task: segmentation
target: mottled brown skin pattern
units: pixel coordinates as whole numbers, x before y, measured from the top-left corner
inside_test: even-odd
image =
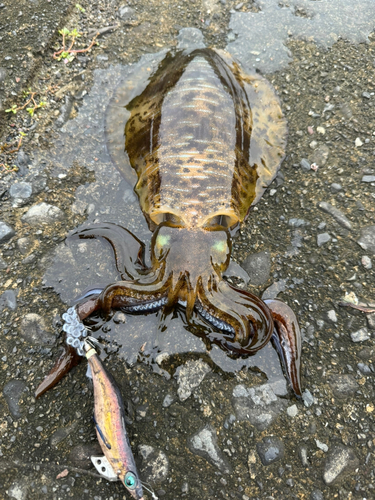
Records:
[[[147,269],[141,257],[144,253],[143,245],[128,231],[113,225],[94,227],[79,234],[80,238],[102,236],[112,243],[122,281],[108,285],[96,299],[89,298],[77,308],[82,320],[97,309],[109,314],[114,307],[123,307],[125,311],[143,313],[162,308],[165,318],[177,303],[185,305],[187,321],[191,320],[193,313],[197,314],[217,332],[214,341],[232,354],[251,355],[266,345],[272,337],[295,394],[301,395],[299,373],[300,347],[298,323],[292,310],[280,301],[264,302],[252,294],[229,285],[221,276],[230,263],[232,230],[241,223],[275,176],[283,158],[287,129],[278,100],[269,84],[257,74],[245,75],[235,61],[225,52],[208,49],[199,49],[189,53],[168,54],[150,79],[144,91],[125,106],[131,113],[125,127],[125,150],[138,179],[135,186],[142,210],[153,233],[151,245],[151,267]],[[129,173],[119,151],[124,148],[112,143],[113,158],[118,169],[127,177]],[[121,88],[114,100],[116,106],[121,106],[127,89]],[[111,144],[111,132],[107,135]]]

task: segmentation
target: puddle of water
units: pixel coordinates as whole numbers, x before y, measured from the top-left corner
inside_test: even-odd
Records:
[[[270,73],[279,70],[288,65],[292,60],[291,54],[286,44],[290,38],[298,40],[311,41],[324,48],[329,48],[340,38],[355,43],[368,42],[368,35],[374,30],[375,4],[372,0],[363,0],[359,8],[350,0],[323,0],[319,1],[305,0],[257,0],[255,3],[260,12],[236,12],[232,14],[229,26],[231,32],[228,37],[227,50],[234,56],[249,67],[254,67],[266,73]]]
[[[126,66],[117,66],[95,71],[94,83],[90,92],[85,98],[76,118],[66,123],[61,130],[60,136],[48,159],[53,163],[53,175],[62,178],[75,162],[95,172],[96,182],[78,188],[72,209],[76,213],[88,215],[85,227],[93,223],[112,222],[127,228],[148,246],[151,235],[133,190],[135,178],[123,147],[111,148],[112,160],[106,147],[105,120],[106,112],[109,102],[116,111],[109,116],[116,122],[117,137],[111,134],[111,139],[121,146],[124,142],[124,127],[130,113],[123,107],[144,89],[151,74],[165,55],[165,50],[156,54],[143,56],[137,64]],[[187,329],[183,314],[177,314],[168,322],[167,329],[161,323],[160,314],[127,315],[124,324],[116,316],[105,322],[101,321],[94,328],[94,336],[103,338],[111,344],[110,348],[131,365],[141,358],[160,372],[155,360],[158,354],[167,353],[171,355],[209,355],[212,361],[225,372],[233,373],[244,367],[256,367],[266,374],[271,383],[275,383],[275,392],[281,395],[286,394],[286,384],[277,354],[269,345],[254,356],[243,359],[232,359],[215,346],[208,352],[205,342]],[[120,279],[115,267],[115,261],[107,242],[91,239],[87,240],[69,240],[57,247],[53,264],[47,270],[44,277],[44,283],[55,290],[66,304],[70,304],[85,289],[100,284],[105,285]],[[180,37],[180,48],[188,47],[190,35],[195,47],[202,47],[202,37],[197,35],[197,30],[184,30]],[[122,81],[127,81],[126,92],[114,92]],[[129,172],[125,179],[121,176],[113,163],[121,164],[121,172]],[[121,100],[121,106],[117,106],[111,99],[114,94]]]

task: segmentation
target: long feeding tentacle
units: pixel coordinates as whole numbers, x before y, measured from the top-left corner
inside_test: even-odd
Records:
[[[271,311],[274,321],[275,328],[271,339],[274,346],[279,355],[280,359],[295,395],[301,397],[302,394],[300,376],[301,346],[301,336],[299,327],[296,316],[290,307],[283,302],[277,299],[268,299],[264,301]]]

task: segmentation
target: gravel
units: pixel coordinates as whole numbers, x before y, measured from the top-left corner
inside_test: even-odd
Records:
[[[262,441],[257,443],[256,449],[263,465],[267,466],[282,459],[285,452],[285,448],[282,440],[276,437],[272,436],[267,436],[262,439]]]
[[[55,222],[63,220],[65,216],[63,211],[59,208],[55,206],[43,202],[32,207],[22,216],[22,220],[32,226],[36,226],[55,223]]]
[[[362,328],[355,332],[350,333],[350,335],[352,342],[363,342],[370,339],[371,336],[367,328],[365,327]]]
[[[147,482],[153,485],[156,483],[160,483],[166,480],[168,476],[169,470],[169,461],[167,456],[162,450],[158,450],[148,445],[141,445],[138,447],[139,453],[142,458],[142,464],[141,468],[142,478]]]
[[[22,318],[20,334],[29,344],[34,345],[42,344],[50,345],[54,344],[55,336],[47,329],[44,318],[39,315],[35,313],[28,313]]]
[[[352,397],[358,389],[360,387],[353,376],[354,375],[346,374],[342,375],[337,375],[331,376],[330,381],[330,385],[334,396],[340,399],[346,399]]]
[[[263,284],[267,282],[269,278],[271,269],[271,257],[269,252],[265,251],[255,254],[251,254],[242,262],[242,266],[250,277],[250,283],[254,286],[258,286]]]
[[[15,232],[13,228],[9,225],[4,222],[0,221],[0,245],[11,239],[15,234]]]
[[[330,237],[329,233],[325,232],[326,233],[321,233],[317,235],[317,243],[318,247],[320,247],[325,244],[329,242],[331,239],[331,235]]]
[[[25,382],[21,380],[11,380],[4,386],[3,391],[3,395],[8,405],[11,414],[13,418],[17,419],[21,418],[22,414],[21,409],[19,404],[23,394],[27,389]]]
[[[6,308],[8,308],[12,310],[16,310],[17,306],[17,298],[18,290],[7,290],[1,294],[0,297],[0,312]]]
[[[178,368],[177,373],[177,382],[179,386],[177,391],[180,401],[184,401],[192,394],[193,390],[199,386],[203,380],[206,375],[211,371],[210,367],[200,359],[195,361],[189,361],[184,365]]]
[[[370,252],[375,255],[375,225],[370,225],[372,226],[368,226],[361,229],[360,237],[357,242],[361,246],[363,250]]]
[[[347,474],[349,472],[354,469],[359,465],[359,461],[352,449],[341,445],[337,445],[332,448],[327,458],[324,466],[323,479],[326,484],[330,485]]]
[[[318,203],[318,207],[323,211],[327,213],[333,217],[341,226],[349,230],[352,230],[352,225],[348,218],[337,208],[326,202],[322,201]]]
[[[211,426],[207,426],[189,438],[189,445],[192,452],[200,456],[218,468],[222,473],[230,473],[230,467],[223,455],[218,445],[216,429]]]

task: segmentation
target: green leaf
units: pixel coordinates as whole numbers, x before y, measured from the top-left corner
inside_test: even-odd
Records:
[[[76,4],[75,6],[80,12],[84,13],[85,11],[85,10],[80,4]]]

